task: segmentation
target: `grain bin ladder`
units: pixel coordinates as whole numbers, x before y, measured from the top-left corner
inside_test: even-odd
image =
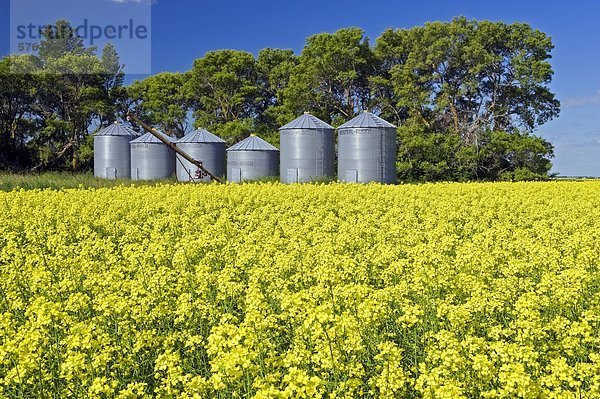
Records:
[[[165,138],[149,125],[145,123],[135,115],[131,113],[127,113],[127,120],[132,120],[142,127],[146,131],[151,134],[178,154],[180,155],[186,160],[191,163],[204,173],[209,176],[214,180],[222,184],[222,181],[204,167],[202,162],[195,159],[179,148],[174,144]]]

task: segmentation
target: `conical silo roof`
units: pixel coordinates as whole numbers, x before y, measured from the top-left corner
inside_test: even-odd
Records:
[[[102,129],[95,134],[97,136],[125,136],[138,137],[141,135],[135,131],[130,127],[122,124],[118,122],[114,122],[114,123]]]
[[[231,147],[226,150],[228,151],[280,151],[278,149],[264,140],[254,135],[252,135],[247,138],[239,142]]]
[[[160,143],[165,144],[152,134],[151,133],[147,133],[142,136],[136,139],[131,141],[130,143]],[[168,141],[173,142],[174,140],[173,138],[164,134],[165,133],[157,132],[161,135],[167,139]]]
[[[323,129],[334,129],[332,126],[323,121],[307,112],[306,111],[303,115],[294,120],[280,128],[279,130],[300,129],[322,130]]]
[[[396,128],[396,126],[369,112],[365,111],[356,117],[338,127],[338,129],[353,128]]]
[[[225,141],[219,137],[208,131],[204,129],[198,129],[189,133],[175,142],[180,143],[225,143]]]

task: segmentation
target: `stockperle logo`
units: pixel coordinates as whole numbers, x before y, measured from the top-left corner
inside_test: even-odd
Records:
[[[41,43],[49,37],[59,41],[68,42],[71,38],[79,39],[86,48],[99,55],[107,44],[111,44],[117,51],[120,61],[125,67],[125,72],[129,74],[147,74],[151,72],[151,16],[152,4],[150,0],[84,0],[11,0],[10,8],[11,16],[10,31],[11,53],[19,55],[39,53]]]
[[[56,25],[49,25],[41,26],[31,23],[28,25],[20,25],[16,26],[16,36],[18,40],[39,41],[44,37],[43,33],[50,30],[55,38],[60,38],[64,39],[72,33],[77,37],[89,42],[92,46],[103,39],[114,40],[122,40],[127,39],[132,40],[136,39],[141,40],[146,40],[149,34],[147,25],[141,24],[136,24],[133,19],[129,19],[128,24],[118,25],[108,25],[104,26],[92,24],[86,17],[82,25],[74,27],[71,31]]]

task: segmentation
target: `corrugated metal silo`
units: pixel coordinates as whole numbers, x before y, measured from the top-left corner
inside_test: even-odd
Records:
[[[338,180],[345,182],[351,182],[366,183],[370,182],[395,183],[397,179],[396,172],[396,127],[390,123],[366,111],[353,119],[338,127]]]
[[[334,174],[335,142],[334,128],[328,124],[308,113],[306,113],[300,117],[280,128],[280,146],[281,150],[280,157],[280,178],[282,183],[289,183],[308,182],[325,178],[333,178]]]
[[[201,161],[204,167],[214,175],[218,177],[224,176],[226,172],[226,142],[219,137],[203,129],[198,129],[186,135],[182,138],[176,141],[176,146],[196,160]],[[184,159],[181,155],[177,155],[176,174],[179,181],[191,182],[210,181],[211,177],[206,177],[202,179],[196,177],[196,172],[198,168],[188,161]]]
[[[252,135],[227,149],[227,179],[231,182],[239,182],[247,180],[257,180],[267,177],[277,176],[279,172],[279,150],[275,147],[255,135]]]
[[[140,135],[129,127],[116,122],[115,123],[97,132],[94,137],[94,176],[98,178],[112,179],[121,178],[130,178],[130,167],[131,163],[130,142]]]
[[[167,178],[173,175],[175,168],[175,164],[176,160],[174,151],[150,133],[147,133],[137,139],[131,141],[131,178],[134,180],[151,180]],[[160,132],[166,139],[172,142],[174,141],[171,137],[167,136]]]

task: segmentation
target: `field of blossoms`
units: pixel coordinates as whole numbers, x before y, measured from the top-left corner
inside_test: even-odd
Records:
[[[59,190],[18,190],[0,194],[0,398],[148,398],[600,398],[600,182],[584,182],[439,184],[390,186],[325,184],[286,186],[274,183],[231,185],[169,185]]]

